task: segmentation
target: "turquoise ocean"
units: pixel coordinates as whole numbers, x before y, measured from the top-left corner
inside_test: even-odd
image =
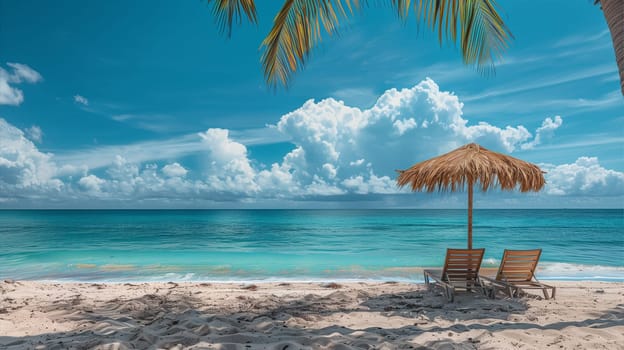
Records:
[[[464,248],[466,244],[466,210],[142,210],[0,210],[0,278],[59,281],[123,282],[156,281],[312,281],[368,280],[422,281],[422,268],[442,265],[446,248]],[[474,210],[474,247],[486,248],[483,266],[497,266],[504,249],[543,248],[538,274],[543,279],[624,281],[624,210]]]

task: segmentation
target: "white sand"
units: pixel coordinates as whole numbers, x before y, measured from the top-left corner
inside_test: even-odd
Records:
[[[338,286],[316,283],[265,283],[250,287],[239,284],[163,283],[121,284],[53,283],[6,281],[0,283],[0,349],[237,349],[273,349],[284,350],[307,349],[624,349],[624,284],[600,282],[557,282],[557,300],[544,300],[539,296],[491,300],[474,294],[460,294],[454,303],[447,303],[441,295],[426,290],[423,285],[395,283],[349,283]]]

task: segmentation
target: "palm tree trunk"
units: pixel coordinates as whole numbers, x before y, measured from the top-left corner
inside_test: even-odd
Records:
[[[599,0],[612,37],[613,44],[620,77],[620,82],[622,94],[624,95],[624,0]]]

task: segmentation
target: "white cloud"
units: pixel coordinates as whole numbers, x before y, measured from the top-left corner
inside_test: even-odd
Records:
[[[103,168],[111,165],[117,155],[122,155],[129,161],[135,163],[152,162],[161,160],[178,159],[193,154],[197,154],[205,151],[205,145],[198,133],[194,133],[169,139],[154,141],[148,141],[125,145],[116,145],[100,146],[90,149],[82,149],[65,153],[59,153],[55,155],[59,163],[86,166],[91,169]],[[235,131],[229,131],[228,136],[237,142],[247,145],[258,145],[289,141],[289,138],[280,133],[274,126],[261,129],[254,129]]]
[[[89,103],[88,99],[78,94],[73,96],[75,102],[82,105],[87,106],[89,105]]]
[[[25,130],[26,134],[28,135],[30,139],[41,144],[43,136],[43,132],[39,126],[35,125],[34,125]]]
[[[78,185],[83,189],[88,192],[95,194],[97,194],[101,193],[101,187],[106,181],[94,175],[83,176],[78,182]]]
[[[417,123],[416,122],[413,118],[408,118],[410,119],[399,120],[395,120],[393,124],[394,127],[399,135],[403,135],[406,132],[417,127]]]
[[[264,165],[251,158],[244,140],[251,144],[267,142],[265,134],[258,132],[248,134],[215,128],[173,140],[82,151],[82,157],[53,157],[40,151],[20,130],[0,119],[0,184],[4,198],[41,197],[73,203],[83,201],[122,201],[139,206],[147,200],[160,203],[206,201],[258,202],[274,200],[287,201],[359,198],[399,194],[395,181],[395,169],[404,169],[417,162],[450,150],[468,142],[477,142],[490,149],[511,153],[516,150],[538,148],[563,124],[562,117],[546,118],[533,135],[522,125],[500,127],[486,123],[470,123],[462,114],[463,105],[455,95],[442,91],[432,80],[428,79],[410,89],[388,89],[370,109],[355,108],[333,99],[306,102],[299,108],[282,116],[276,124],[266,129],[281,135],[269,138],[279,142],[290,140],[295,146],[278,161],[269,165]],[[624,174],[600,167],[596,158],[579,158],[576,163],[559,165],[546,164],[548,187],[539,196],[621,196]],[[202,169],[189,168],[178,157],[190,154],[200,157]],[[102,163],[87,163],[91,159],[97,159]]]
[[[18,105],[22,103],[24,98],[23,97],[23,92],[16,88],[11,87],[8,83],[8,81],[3,75],[4,71],[0,67],[0,105],[4,104],[9,105]]]
[[[18,105],[22,103],[24,99],[23,91],[12,86],[13,85],[25,82],[30,83],[35,83],[43,80],[40,74],[28,66],[20,63],[7,63],[8,66],[12,68],[12,71],[10,72],[0,67],[0,105],[4,104],[9,105]]]
[[[624,173],[603,168],[596,157],[580,157],[574,163],[557,165],[549,164],[540,164],[541,168],[547,172],[545,176],[547,183],[545,190],[546,194],[557,195],[592,196],[620,196],[624,195]]]
[[[13,68],[13,73],[9,76],[10,82],[15,83],[21,83],[23,82],[34,83],[38,82],[42,80],[42,76],[36,71],[28,66],[24,64],[16,63],[7,63],[7,65]]]
[[[555,116],[554,120],[550,118],[547,118],[543,121],[542,126],[537,129],[535,137],[532,141],[521,145],[521,149],[531,149],[540,144],[543,137],[547,138],[552,137],[553,133],[557,129],[561,126],[563,122],[561,116]]]
[[[206,149],[208,161],[207,166],[208,181],[207,185],[217,191],[227,191],[233,193],[240,193],[250,195],[260,189],[254,181],[255,171],[251,166],[250,161],[247,157],[247,150],[245,146],[237,142],[233,141],[229,138],[229,131],[224,129],[208,129],[206,132],[198,134],[202,139]]]
[[[342,186],[357,194],[368,194],[372,193],[379,194],[392,194],[397,192],[396,181],[388,176],[379,177],[371,173],[368,179],[361,175],[356,175],[342,181]]]
[[[161,199],[165,203],[170,200],[185,198],[188,202],[194,200],[188,196],[188,192],[194,192],[196,196],[200,195],[204,184],[199,181],[186,180],[180,175],[186,171],[183,167],[176,163],[166,165],[161,169],[155,164],[149,164],[141,165],[129,162],[121,156],[117,156],[114,164],[108,168],[104,176],[99,177],[92,174],[84,176],[78,181],[79,190],[86,195],[100,199],[123,201],[128,201],[132,203],[147,199]],[[166,177],[161,176],[162,172]]]
[[[359,166],[363,164],[364,163],[364,159],[358,159],[358,160],[350,162],[349,165],[352,166]]]
[[[188,170],[186,169],[178,163],[174,162],[175,163],[165,165],[162,170],[163,173],[168,177],[185,177],[188,172]]]
[[[194,154],[201,151],[205,148],[201,142],[197,134],[192,134],[161,141],[149,141],[132,144],[124,145],[101,146],[90,149],[83,149],[67,153],[56,155],[56,159],[61,163],[76,166],[81,166],[85,165],[91,169],[95,169],[107,167],[113,164],[117,155],[122,155],[129,161],[135,163],[151,162],[159,160],[170,159],[175,159],[190,154]]]
[[[413,163],[446,152],[468,142],[477,142],[488,148],[509,153],[528,145],[534,146],[540,143],[546,133],[551,133],[562,124],[562,119],[556,116],[554,120],[547,118],[537,131],[535,139],[523,125],[500,127],[482,122],[472,126],[462,113],[463,105],[455,95],[442,91],[432,80],[428,79],[410,89],[391,89],[385,92],[369,110],[351,107],[333,99],[326,99],[316,103],[311,99],[298,109],[283,116],[277,125],[278,129],[291,139],[297,148],[284,160],[284,164],[291,164],[292,174],[297,183],[311,183],[314,176],[319,176],[325,182],[359,193],[387,193],[389,186],[368,185],[385,177],[395,178],[394,169],[410,167]],[[333,171],[326,171],[330,164]]]
[[[52,191],[58,191],[62,189],[63,185],[61,181],[56,178],[57,169],[56,165],[52,160],[52,155],[40,152],[37,148],[31,141],[27,139],[22,131],[10,124],[4,119],[0,118],[0,191],[4,195],[13,194],[26,195],[33,191],[40,194]]]

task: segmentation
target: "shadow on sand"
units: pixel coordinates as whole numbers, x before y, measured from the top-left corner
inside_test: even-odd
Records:
[[[362,290],[337,289],[327,295],[308,294],[304,296],[293,297],[264,294],[260,296],[253,290],[241,290],[225,304],[209,295],[211,286],[186,288],[171,283],[171,287],[130,299],[120,299],[86,302],[79,296],[57,301],[45,310],[39,310],[63,322],[72,322],[73,329],[65,332],[51,331],[41,334],[19,337],[0,336],[0,348],[5,349],[275,349],[283,350],[314,349],[483,349],[483,336],[506,330],[560,330],[572,326],[581,327],[606,328],[624,325],[624,305],[620,304],[614,309],[593,319],[569,322],[555,322],[544,325],[522,321],[508,321],[527,312],[528,308],[526,301],[515,299],[492,300],[473,294],[459,295],[454,303],[444,303],[444,297],[423,289],[394,294],[372,294]],[[5,313],[28,309],[28,305],[12,305],[4,300],[1,308]],[[459,340],[459,333],[478,331],[478,336]]]

